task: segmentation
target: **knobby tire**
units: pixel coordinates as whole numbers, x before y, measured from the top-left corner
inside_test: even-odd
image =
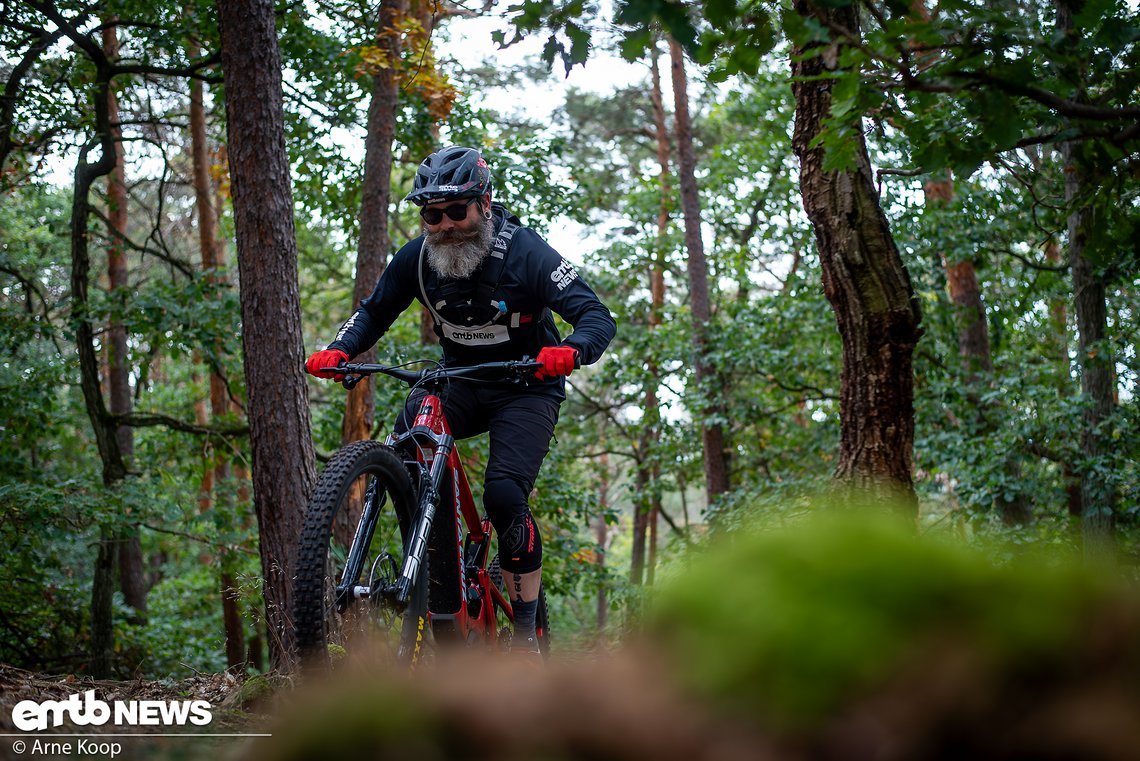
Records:
[[[374,483],[374,510],[378,510],[375,527],[359,573],[353,584],[368,584],[376,567],[387,574],[387,580],[402,567],[418,499],[416,489],[400,456],[387,446],[375,441],[358,441],[338,451],[321,474],[306,510],[298,551],[293,618],[299,652],[304,663],[327,665],[341,658],[370,653],[402,667],[415,667],[423,656],[424,639],[427,635],[427,570],[425,557],[405,611],[400,612],[378,599],[357,599],[348,594],[343,610],[337,610],[335,587],[342,575],[351,540],[358,530],[360,507]],[[375,562],[385,552],[391,557],[391,562]]]

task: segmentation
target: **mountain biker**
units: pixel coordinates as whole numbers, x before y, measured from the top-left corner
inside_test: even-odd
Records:
[[[514,611],[513,651],[538,652],[534,622],[541,582],[542,542],[527,501],[553,434],[561,402],[565,400],[564,379],[578,364],[596,363],[617,331],[612,315],[571,264],[501,204],[492,202],[493,183],[488,165],[477,149],[453,146],[434,151],[419,165],[408,201],[420,206],[423,234],[403,246],[390,261],[373,292],[342,326],[334,341],[308,358],[305,370],[318,377],[343,378],[334,367],[369,349],[416,299],[429,308],[447,367],[533,357],[544,366],[527,385],[452,381],[444,400],[445,412],[457,440],[490,431],[490,451],[484,479],[484,506],[499,536],[500,562]],[[397,424],[396,432],[405,431],[419,404],[413,396]],[[575,328],[564,340],[555,327],[552,310]]]

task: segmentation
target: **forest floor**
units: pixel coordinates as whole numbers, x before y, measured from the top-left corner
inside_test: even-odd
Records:
[[[183,759],[217,757],[217,751],[240,742],[242,736],[258,732],[269,718],[257,712],[257,695],[267,692],[253,679],[238,678],[229,673],[203,674],[180,680],[99,680],[73,675],[51,675],[39,674],[0,664],[0,736],[0,759],[95,757],[126,759]],[[99,727],[81,725],[65,719],[61,727],[51,727],[41,734],[23,733],[15,726],[14,709],[22,701],[66,701],[74,694],[81,703],[90,689],[95,691],[94,697],[107,703],[152,701],[169,704],[191,701],[207,701],[211,720],[206,726],[154,724],[118,727],[112,720]],[[120,750],[103,745],[104,753],[82,751],[98,746],[78,744],[81,738],[96,738],[100,741],[115,740]]]

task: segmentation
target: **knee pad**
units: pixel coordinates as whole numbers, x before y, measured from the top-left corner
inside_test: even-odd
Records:
[[[484,495],[484,505],[499,536],[499,548],[500,566],[505,571],[513,573],[527,573],[538,569],[542,563],[542,546],[541,537],[526,500],[526,495],[521,485],[511,479],[492,479],[485,484]]]

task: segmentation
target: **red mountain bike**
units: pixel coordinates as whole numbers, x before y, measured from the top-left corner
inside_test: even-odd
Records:
[[[302,658],[327,662],[346,654],[377,651],[383,659],[414,668],[438,648],[449,644],[505,647],[511,632],[499,622],[514,620],[510,603],[503,590],[497,554],[491,553],[493,531],[490,520],[478,511],[441,402],[450,381],[524,383],[543,365],[526,359],[455,368],[434,367],[421,371],[371,364],[342,364],[336,371],[345,374],[343,385],[351,390],[365,375],[384,374],[410,385],[409,398],[418,398],[417,412],[405,433],[390,435],[384,443],[360,440],[339,450],[324,469],[307,507],[300,541],[294,587],[293,621]],[[549,654],[549,630],[545,591],[540,591],[536,620],[539,645],[544,656]]]

